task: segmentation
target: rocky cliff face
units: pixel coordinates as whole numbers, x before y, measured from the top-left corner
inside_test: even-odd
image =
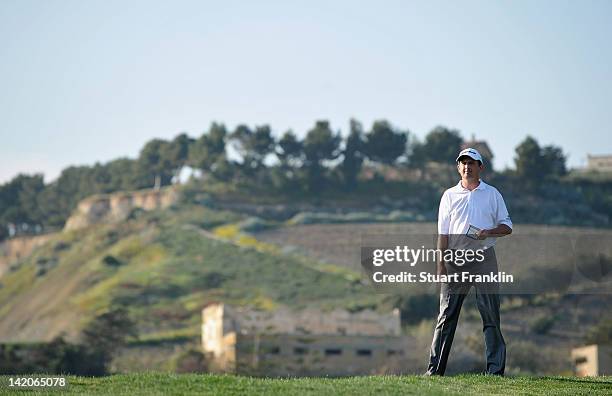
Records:
[[[46,235],[17,237],[0,243],[0,278],[7,272],[11,264],[21,259],[30,255],[34,249],[46,243],[54,234],[44,234]]]
[[[142,190],[128,193],[124,192],[102,195],[96,195],[85,199],[78,204],[77,208],[66,222],[64,229],[66,231],[84,228],[93,225],[103,223],[113,223],[125,220],[134,209],[152,210],[165,208],[177,202],[179,195],[174,187],[168,187],[158,190]]]
[[[173,186],[157,190],[143,190],[132,192],[122,192],[104,195],[96,195],[85,199],[78,204],[77,208],[65,224],[64,231],[81,229],[92,225],[104,223],[115,223],[125,220],[134,209],[151,210],[165,208],[178,201],[179,194]],[[0,243],[0,279],[9,269],[11,264],[30,255],[34,249],[42,245],[56,234],[44,234],[46,235],[17,237]]]

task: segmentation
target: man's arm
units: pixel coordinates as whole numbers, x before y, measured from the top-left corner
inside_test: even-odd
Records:
[[[441,250],[440,259],[437,264],[437,269],[436,271],[437,275],[446,275],[447,271],[445,266],[444,255],[445,252],[448,247],[449,239],[449,235],[438,234],[437,249]]]
[[[482,230],[478,233],[478,239],[484,239],[488,237],[502,237],[508,235],[512,233],[512,222],[509,215],[508,211],[503,198],[499,191],[495,190],[496,208],[494,213],[495,221],[497,225],[494,229]]]
[[[501,224],[496,227],[492,229],[487,230],[485,229],[479,231],[478,234],[478,239],[484,239],[488,237],[502,237],[506,235],[508,235],[512,233],[512,228],[505,224]]]

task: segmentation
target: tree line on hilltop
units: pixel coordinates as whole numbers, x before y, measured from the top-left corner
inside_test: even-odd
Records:
[[[385,120],[375,121],[369,130],[365,130],[360,122],[351,119],[347,136],[333,130],[328,121],[317,121],[301,140],[291,129],[277,138],[269,125],[252,127],[240,125],[230,132],[222,123],[213,123],[207,131],[197,138],[193,138],[184,133],[171,140],[153,139],[146,143],[136,159],[120,158],[103,164],[97,163],[92,166],[71,166],[63,170],[57,179],[46,185],[41,174],[29,175],[20,174],[0,187],[0,240],[16,233],[34,233],[61,227],[80,200],[93,194],[148,188],[171,184],[185,166],[201,172],[206,178],[242,186],[247,189],[251,186],[265,187],[278,192],[281,196],[285,193],[298,193],[313,196],[322,189],[331,188],[349,191],[363,181],[358,178],[365,164],[424,170],[426,164],[430,162],[450,163],[464,141],[459,131],[439,126],[430,131],[421,142],[409,131],[398,129]],[[561,148],[553,146],[540,147],[535,139],[528,137],[516,148],[516,169],[508,172],[521,177],[530,185],[545,179],[558,178],[566,173],[566,157]]]

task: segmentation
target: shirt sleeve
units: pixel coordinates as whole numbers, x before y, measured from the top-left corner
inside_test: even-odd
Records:
[[[497,190],[496,199],[496,208],[497,206],[496,215],[496,225],[504,224],[512,229],[513,225],[503,198],[501,194]]]
[[[450,210],[449,197],[447,192],[445,192],[442,197],[440,201],[438,217],[438,234],[443,235],[449,235],[450,221]]]

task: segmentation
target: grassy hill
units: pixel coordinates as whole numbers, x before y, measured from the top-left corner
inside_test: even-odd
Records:
[[[202,206],[185,204],[166,210],[146,213],[137,211],[126,223],[92,227],[88,229],[59,234],[32,255],[12,268],[0,281],[0,341],[20,341],[47,340],[63,332],[74,336],[90,318],[115,306],[126,306],[137,323],[141,334],[146,337],[170,337],[174,334],[199,334],[200,310],[207,302],[220,300],[270,310],[280,303],[295,307],[308,305],[325,308],[340,307],[375,306],[381,298],[361,284],[357,276],[349,271],[318,265],[315,261],[284,253],[239,233],[233,224],[244,217],[235,213],[210,210]]]
[[[365,395],[369,394],[384,395],[499,395],[518,394],[541,395],[609,395],[612,391],[612,377],[584,378],[542,377],[507,377],[503,378],[477,375],[465,375],[450,377],[388,376],[340,378],[260,379],[248,377],[188,374],[184,375],[160,374],[143,374],[119,375],[99,378],[67,377],[69,386],[62,393],[67,394],[110,395],[214,395],[218,394],[229,395],[259,394],[274,395],[298,394],[309,395]],[[0,377],[0,394],[8,394],[7,377]],[[49,390],[48,394],[55,394],[55,390]]]

